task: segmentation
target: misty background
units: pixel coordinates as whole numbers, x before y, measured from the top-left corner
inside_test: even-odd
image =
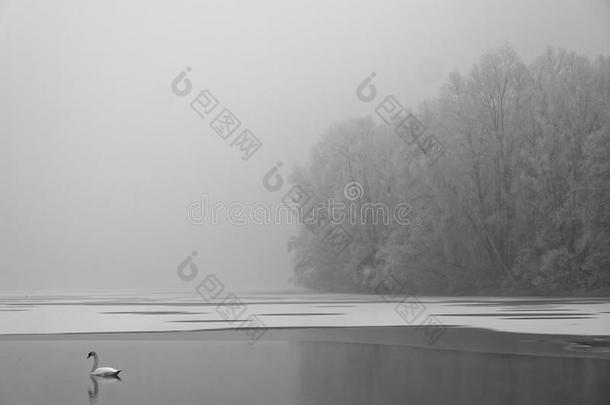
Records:
[[[281,174],[287,179],[292,167],[306,162],[310,148],[334,121],[373,114],[371,105],[360,102],[355,95],[356,86],[371,72],[376,72],[376,85],[384,95],[393,93],[404,106],[415,107],[427,98],[435,97],[452,70],[467,71],[485,51],[509,42],[527,64],[552,44],[592,58],[610,52],[610,4],[606,1],[390,1],[284,2],[280,1],[234,2],[84,2],[0,1],[0,290],[123,288],[185,288],[175,271],[179,262],[196,249],[199,271],[216,273],[230,289],[286,288],[293,268],[285,244],[296,228],[288,225],[193,225],[186,219],[187,207],[204,193],[214,202],[265,202],[275,207],[283,193],[271,193],[262,186],[262,176],[279,161],[283,162]],[[263,142],[263,147],[247,162],[190,109],[189,100],[174,96],[169,84],[187,66],[193,68],[189,76],[196,91],[207,88]]]

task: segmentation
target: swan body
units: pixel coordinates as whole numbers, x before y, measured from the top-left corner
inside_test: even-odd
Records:
[[[96,352],[90,352],[86,358],[94,357],[94,363],[92,368],[89,374],[95,376],[108,377],[117,377],[122,370],[118,370],[110,367],[102,367],[98,368],[99,358]]]
[[[91,375],[98,376],[118,376],[118,375],[121,371],[122,370],[117,370],[113,368],[109,367],[102,367],[94,370],[90,372]]]

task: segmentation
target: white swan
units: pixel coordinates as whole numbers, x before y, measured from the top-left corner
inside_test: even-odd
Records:
[[[110,377],[117,377],[122,370],[117,370],[113,368],[109,367],[105,367],[97,368],[99,360],[97,353],[92,351],[93,352],[89,352],[87,358],[94,357],[94,363],[92,368],[90,374],[95,376]]]

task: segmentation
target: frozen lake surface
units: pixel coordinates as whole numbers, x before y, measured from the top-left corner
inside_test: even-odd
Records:
[[[238,293],[207,300],[195,293],[105,293],[27,295],[16,293],[0,295],[0,334],[41,334],[64,333],[180,331],[253,327],[327,327],[440,325],[448,327],[477,327],[500,331],[549,334],[590,335],[610,335],[610,298],[436,297],[392,296],[347,294],[285,293],[250,294]]]
[[[236,294],[238,301],[219,299],[206,301],[200,296],[166,292],[157,294],[95,293],[72,295],[52,293],[44,295],[4,294],[0,303],[0,404],[145,404],[150,405],[199,403],[259,405],[389,405],[409,403],[428,404],[602,404],[610,401],[607,383],[610,373],[610,304],[607,299],[571,299],[395,297],[343,294]],[[122,369],[121,380],[89,377],[91,361],[85,357],[91,349],[100,353],[101,364]],[[448,330],[434,347],[426,344],[418,327],[433,322]],[[261,326],[278,329],[218,330],[252,326],[251,318],[262,320]],[[266,335],[252,344],[246,336],[248,332],[265,330]],[[557,337],[563,335],[591,335],[587,338]],[[156,333],[151,332],[196,331],[200,332]],[[100,332],[148,332],[152,333],[104,333]],[[493,331],[522,332],[513,334]]]

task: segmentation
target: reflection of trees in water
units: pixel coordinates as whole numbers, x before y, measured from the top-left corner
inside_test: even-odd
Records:
[[[328,404],[339,405],[343,404],[356,405],[412,403],[423,404],[450,404],[459,405],[533,403],[576,403],[585,404],[610,403],[610,392],[607,388],[607,382],[610,376],[610,361],[602,359],[572,358],[464,352],[444,350],[432,350],[400,346],[322,342],[298,342],[294,347],[299,356],[300,386],[297,403],[324,405]]]
[[[88,393],[89,403],[93,405],[97,404],[99,393],[99,384],[100,382],[105,384],[110,383],[114,383],[121,380],[121,378],[117,376],[107,377],[103,377],[90,375],[90,378],[93,384],[93,390],[88,389]]]

